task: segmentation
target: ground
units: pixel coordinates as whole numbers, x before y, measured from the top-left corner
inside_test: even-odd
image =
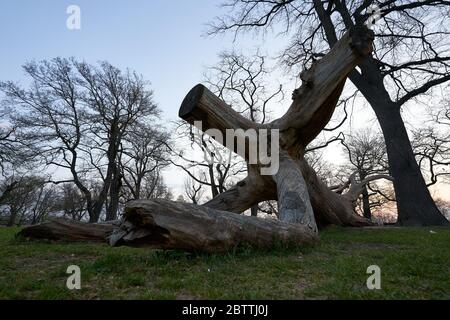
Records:
[[[353,229],[333,228],[321,232],[321,241],[313,247],[288,249],[281,248],[268,252],[258,251],[242,248],[225,255],[190,255],[179,252],[165,252],[146,249],[122,248],[112,248],[102,244],[77,244],[30,242],[14,239],[19,228],[0,228],[0,299],[450,299],[450,228],[417,228]],[[66,287],[68,265],[77,265],[81,268],[82,290],[70,291]],[[381,290],[369,291],[365,283],[370,275],[366,273],[369,265],[378,265],[381,269]]]

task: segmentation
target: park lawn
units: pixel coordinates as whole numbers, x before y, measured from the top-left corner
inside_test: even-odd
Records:
[[[165,252],[147,249],[123,248],[112,248],[102,244],[73,244],[19,241],[14,238],[19,229],[0,227],[0,299],[450,299],[450,228],[412,228],[356,229],[332,228],[321,232],[321,241],[313,247],[284,249],[280,248],[267,252],[241,248],[227,255],[190,255],[180,252]],[[71,291],[66,288],[67,270],[68,265],[77,265],[81,268],[82,290]],[[366,281],[369,276],[366,272],[369,265],[378,265],[381,269],[382,289],[373,291],[367,290]]]

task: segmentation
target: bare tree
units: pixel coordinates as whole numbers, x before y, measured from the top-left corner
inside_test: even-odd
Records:
[[[128,71],[124,73],[117,68],[106,62],[101,62],[100,68],[84,63],[73,62],[80,76],[79,84],[85,91],[82,101],[91,108],[86,112],[90,119],[90,131],[97,139],[89,140],[94,143],[86,146],[100,152],[102,158],[106,160],[106,173],[97,165],[96,167],[104,182],[103,187],[98,197],[94,210],[95,214],[99,214],[109,194],[109,204],[106,211],[106,221],[115,220],[117,216],[120,190],[122,183],[122,177],[120,171],[120,149],[122,141],[133,124],[159,115],[159,110],[153,100],[153,92],[147,88],[149,83],[136,73]]]
[[[21,143],[17,140],[15,127],[10,124],[9,113],[5,107],[0,110],[0,181],[1,185],[0,190],[0,206],[4,200],[8,198],[9,194],[18,186],[21,174],[18,170],[21,166],[26,170],[30,168],[26,167],[30,164],[30,155],[26,153]]]
[[[57,184],[73,182],[83,194],[87,203],[87,209],[91,222],[99,221],[109,194],[110,200],[106,214],[106,220],[116,219],[121,180],[118,163],[121,143],[130,125],[156,115],[158,110],[152,99],[153,92],[148,89],[148,83],[135,73],[129,71],[125,73],[105,62],[96,67],[71,59],[56,58],[50,61],[32,62],[24,65],[24,71],[32,79],[32,85],[26,90],[11,82],[0,83],[0,88],[6,95],[6,103],[14,108],[11,117],[21,142],[28,146],[31,153],[40,157],[46,166],[52,166],[70,172],[71,179],[51,181]],[[88,184],[95,173],[103,183],[99,191],[96,195]]]
[[[169,164],[169,139],[168,134],[160,130],[151,128],[147,125],[139,123],[132,127],[129,133],[124,137],[121,150],[120,172],[123,178],[125,191],[131,194],[125,199],[130,200],[140,199],[143,196],[148,196],[153,193],[148,187],[149,177],[160,177],[159,172]],[[143,194],[142,190],[147,182],[147,190]],[[150,184],[156,187],[156,181]]]
[[[86,208],[86,200],[84,196],[74,184],[70,183],[66,183],[61,186],[59,201],[59,206],[62,211],[64,216],[76,221],[80,221],[84,220],[87,211]]]
[[[185,195],[190,199],[192,203],[198,205],[201,200],[203,196],[204,192],[203,188],[203,184],[196,182],[193,178],[189,177],[185,180],[184,187]]]
[[[177,151],[171,147],[171,151],[174,159],[170,160],[173,165],[181,169],[195,182],[207,187],[211,190],[211,196],[213,198],[228,190],[228,188],[240,175],[246,171],[245,165],[238,156],[231,151],[224,148],[212,139],[206,136],[193,126],[185,125],[179,125],[177,130],[180,140],[189,137],[191,150],[200,150],[201,158],[194,155],[187,155],[185,150]]]
[[[431,186],[438,183],[439,179],[449,177],[450,175],[450,135],[447,133],[439,132],[434,126],[425,128],[414,130],[412,138],[412,146],[419,165],[427,177],[429,181],[427,181],[427,186]]]
[[[4,177],[6,169],[8,169],[4,167],[12,163],[16,157],[16,142],[14,136],[15,128],[8,126],[9,124],[2,122],[6,120],[5,111],[0,110],[0,174]]]
[[[367,12],[371,5],[376,4],[380,10],[381,19],[376,26],[374,55],[367,58],[350,75],[351,80],[374,110],[383,132],[390,164],[390,173],[396,179],[394,184],[398,203],[399,223],[405,225],[444,224],[449,223],[439,211],[432,198],[416,161],[408,135],[401,114],[401,109],[431,89],[450,80],[450,58],[446,52],[449,36],[449,26],[446,20],[450,11],[450,2],[439,0],[411,1],[379,1],[363,0],[347,2],[341,1],[310,1],[290,0],[286,1],[230,0],[225,5],[231,12],[211,25],[210,33],[217,33],[232,30],[236,32],[283,25],[285,35],[292,31],[294,35],[284,55],[284,61],[290,66],[309,66],[337,42],[342,33],[365,23],[369,16]]]
[[[235,52],[228,52],[224,51],[219,56],[219,61],[217,65],[208,68],[205,75],[206,83],[210,90],[244,116],[254,122],[264,124],[269,120],[271,103],[283,100],[284,94],[281,84],[272,89],[267,78],[268,74],[267,57],[256,52],[251,58]]]
[[[377,174],[384,174],[388,175],[388,167],[385,146],[382,136],[376,134],[367,129],[355,133],[345,140],[341,141],[348,159],[350,166],[350,171],[356,172],[360,182],[363,181],[369,176]],[[371,219],[372,216],[371,211],[372,204],[371,204],[369,191],[370,187],[370,183],[362,187],[362,204],[364,217]]]
[[[18,182],[16,187],[11,191],[3,202],[3,206],[7,207],[6,215],[8,216],[7,226],[21,225],[25,223],[32,224],[36,224],[41,222],[51,213],[55,211],[56,197],[56,191],[53,186],[49,186],[45,184],[45,180],[40,177],[32,176],[23,176]]]

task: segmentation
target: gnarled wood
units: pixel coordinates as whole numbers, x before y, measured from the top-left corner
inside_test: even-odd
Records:
[[[302,86],[294,92],[292,105],[284,116],[267,125],[259,125],[248,120],[237,113],[207,89],[198,84],[187,96],[180,110],[180,117],[192,124],[196,121],[202,121],[202,130],[217,129],[223,133],[227,129],[254,129],[263,128],[280,130],[280,146],[285,154],[283,164],[278,175],[272,178],[285,190],[280,194],[275,185],[266,179],[253,174],[229,191],[206,204],[208,207],[235,212],[241,212],[249,208],[258,201],[278,199],[281,209],[280,219],[282,219],[294,213],[298,222],[315,226],[314,217],[320,225],[336,224],[353,226],[370,224],[371,223],[356,215],[348,200],[330,191],[326,185],[320,181],[302,157],[306,146],[316,137],[329,121],[334,111],[348,75],[372,50],[373,32],[364,27],[357,27],[344,35],[341,39],[323,59],[316,61],[312,67],[301,74]],[[292,203],[285,194],[294,195],[283,187],[284,181],[279,176],[289,177],[288,171],[300,173],[291,175],[290,189],[301,188],[305,179],[308,192],[296,192],[301,195],[297,210],[284,210],[291,205],[283,206],[282,202]],[[297,163],[298,169],[285,167],[290,162]],[[226,145],[227,141],[218,141]],[[314,215],[310,214],[313,207]]]
[[[281,221],[293,223],[298,223],[306,227],[313,233],[317,234],[318,230],[310,200],[307,186],[300,170],[293,160],[285,152],[280,155],[280,167],[277,174],[274,175],[274,180],[277,186],[278,205],[279,217]]]
[[[167,249],[181,249],[187,251],[210,252],[222,252],[230,250],[240,245],[250,246],[254,248],[270,248],[276,245],[297,245],[310,244],[317,240],[317,236],[302,225],[284,222],[271,219],[264,219],[215,210],[210,208],[158,199],[159,200],[140,200],[129,202],[126,206],[123,225],[109,237],[110,244],[116,246],[120,245],[139,246]]]

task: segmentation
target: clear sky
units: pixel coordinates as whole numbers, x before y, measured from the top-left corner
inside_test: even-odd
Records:
[[[16,0],[12,1],[0,0],[0,36],[2,43],[0,53],[0,80],[8,80],[21,81],[23,74],[20,67],[25,61],[47,59],[59,56],[80,58],[92,63],[102,60],[107,60],[117,67],[136,70],[152,83],[157,101],[166,117],[174,118],[185,94],[197,83],[201,81],[204,66],[213,64],[219,52],[234,47],[232,35],[211,37],[202,36],[207,29],[206,24],[223,12],[220,7],[221,0],[73,0]],[[81,30],[69,30],[66,26],[66,21],[69,16],[66,12],[68,5],[78,5],[81,10]],[[241,38],[238,46],[251,47],[257,44],[250,39]]]

